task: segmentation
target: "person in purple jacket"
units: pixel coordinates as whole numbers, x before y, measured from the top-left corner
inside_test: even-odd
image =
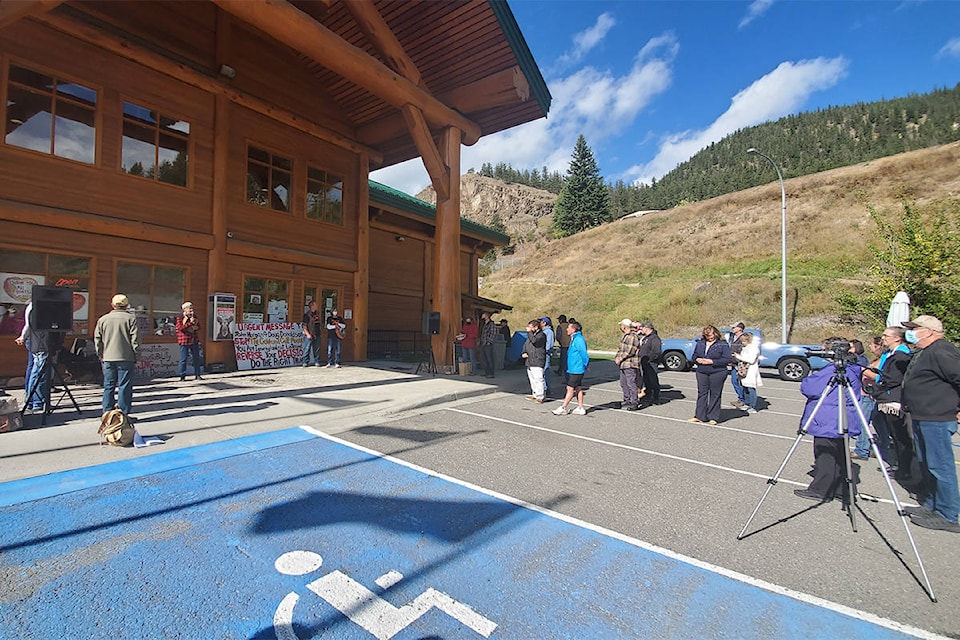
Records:
[[[814,460],[813,479],[807,488],[794,490],[796,496],[824,503],[845,494],[844,487],[846,475],[845,439],[839,428],[839,398],[843,394],[849,438],[855,439],[861,431],[861,423],[856,406],[861,395],[861,375],[863,370],[860,365],[848,361],[844,366],[844,375],[857,400],[853,402],[842,386],[838,384],[831,388],[816,413],[812,415],[815,406],[827,389],[832,378],[838,371],[836,366],[831,366],[815,371],[801,382],[800,391],[807,399],[800,424],[814,439]],[[823,342],[823,350],[848,352],[850,342],[838,337],[830,337]]]

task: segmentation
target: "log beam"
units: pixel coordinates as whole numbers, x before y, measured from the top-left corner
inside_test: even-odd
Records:
[[[520,68],[516,66],[491,75],[438,96],[441,101],[452,106],[462,113],[474,113],[495,107],[524,102],[529,98],[529,86]],[[396,114],[378,120],[358,128],[357,133],[358,140],[364,144],[376,146],[403,134],[406,124],[402,114]]]
[[[63,0],[2,0],[0,3],[0,28],[10,25],[25,17],[42,14],[51,10],[63,2]]]
[[[235,239],[228,239],[226,248],[227,254],[312,267],[324,268],[350,272],[355,272],[358,268],[358,262],[353,260],[325,257],[311,252],[273,247],[253,242]]]
[[[410,103],[419,108],[427,120],[436,126],[454,126],[462,132],[463,144],[472,145],[479,139],[481,133],[478,125],[437,99],[409,80],[399,75],[360,49],[348,43],[285,0],[248,0],[241,2],[226,0],[211,0],[220,7],[353,83],[372,93],[398,109]]]
[[[430,177],[432,185],[437,195],[438,202],[442,200],[446,200],[449,196],[450,171],[443,161],[440,152],[434,142],[427,124],[421,111],[413,105],[404,105],[403,113],[407,126],[421,156],[424,165]]]
[[[422,85],[422,79],[419,70],[407,54],[386,22],[373,4],[371,0],[352,0],[344,3],[346,7],[367,39],[385,58],[389,67],[416,85]]]
[[[447,128],[441,135],[439,148],[445,165],[450,168],[448,182],[449,198],[438,201],[436,209],[436,227],[434,251],[433,287],[432,308],[440,312],[440,333],[432,337],[432,347],[438,365],[448,366],[453,364],[454,356],[453,344],[455,335],[459,332],[461,308],[460,247],[460,191],[459,180],[460,158],[460,132],[454,128]]]
[[[93,25],[57,15],[45,14],[35,18],[40,22],[80,40],[135,62],[145,67],[216,95],[224,95],[232,102],[324,141],[357,154],[367,153],[374,164],[382,163],[383,157],[378,151],[282,108],[238,90],[222,81],[142,47],[130,39],[109,34]]]

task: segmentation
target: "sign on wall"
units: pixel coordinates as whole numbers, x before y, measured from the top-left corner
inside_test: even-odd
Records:
[[[45,276],[29,274],[0,273],[0,303],[5,304],[20,304],[25,305],[31,302],[32,290],[33,286],[45,284]]]
[[[179,345],[175,343],[157,343],[153,344],[141,344],[137,363],[134,375],[136,379],[146,379],[158,377],[169,377],[178,375],[180,352]],[[193,361],[187,360],[188,371],[193,372]],[[204,362],[203,345],[201,344],[201,357],[199,361]]]
[[[237,325],[234,335],[234,343],[238,370],[262,369],[295,366],[301,363],[303,354],[303,340],[302,325],[298,323],[256,323],[248,324],[242,323]]]
[[[216,293],[210,296],[210,339],[218,341],[232,340],[237,327],[236,316],[236,298],[235,294]]]

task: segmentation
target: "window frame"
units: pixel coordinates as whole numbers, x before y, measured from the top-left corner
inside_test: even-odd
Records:
[[[93,312],[94,307],[93,302],[96,298],[97,256],[83,253],[57,250],[48,250],[38,247],[27,247],[8,244],[0,244],[0,251],[22,251],[44,255],[44,271],[43,275],[45,282],[44,286],[56,286],[56,282],[52,280],[50,269],[50,256],[54,255],[85,259],[89,261],[89,272],[86,277],[87,283],[87,289],[77,289],[74,291],[87,291],[87,329],[83,332],[79,332],[75,329],[65,335],[77,337],[92,337],[97,318]],[[64,274],[56,274],[57,277],[77,277]],[[23,271],[32,275],[42,275],[27,271]]]
[[[241,275],[240,286],[240,302],[238,306],[237,317],[243,319],[243,324],[266,324],[270,323],[268,306],[269,302],[269,282],[285,282],[287,286],[287,318],[284,322],[299,322],[302,316],[302,312],[297,312],[299,306],[295,306],[294,287],[295,283],[294,279],[289,278],[255,274],[244,271]],[[247,322],[245,316],[248,311],[247,306],[248,293],[253,293],[261,296],[261,303],[263,310],[261,321],[256,323]],[[257,292],[247,289],[246,282],[249,277],[264,280],[264,290]],[[239,318],[237,324],[241,323]]]
[[[191,266],[182,264],[158,262],[147,260],[139,260],[119,257],[113,259],[113,291],[123,293],[130,298],[130,292],[119,290],[119,265],[122,263],[134,265],[149,266],[152,270],[157,267],[169,269],[180,269],[184,271],[183,296],[181,302],[191,300],[189,290],[191,274]],[[155,273],[152,272],[150,282],[150,304],[147,309],[148,319],[151,329],[146,333],[141,331],[139,335],[142,343],[175,343],[177,339],[176,333],[165,335],[156,335],[153,304],[154,294]],[[136,306],[131,299],[130,309],[136,314]],[[177,316],[182,311],[178,308],[173,315]]]
[[[0,105],[0,117],[4,126],[4,134],[0,138],[0,145],[5,149],[31,154],[38,157],[49,158],[72,163],[81,167],[98,169],[102,167],[103,139],[103,118],[104,89],[103,85],[83,80],[70,74],[59,72],[47,66],[12,56],[3,56],[2,77],[2,85],[0,89],[3,99]],[[6,125],[8,118],[8,109],[11,65],[30,71],[50,76],[56,80],[57,84],[66,83],[78,84],[95,92],[96,102],[93,110],[94,146],[93,161],[89,163],[81,160],[55,154],[56,122],[56,109],[51,110],[50,146],[51,150],[47,152],[11,144],[6,141]],[[52,107],[56,105],[57,95],[55,91],[50,94]],[[88,108],[74,100],[63,98],[81,108]]]
[[[296,173],[299,162],[295,155],[277,151],[274,147],[250,140],[246,140],[245,143],[243,193],[243,205],[254,208],[293,216],[295,211]],[[270,155],[270,162],[265,165],[261,161],[253,160],[259,166],[266,166],[269,172],[270,182],[267,193],[273,193],[274,182],[273,175],[275,170],[287,172],[289,179],[289,185],[287,193],[287,210],[273,208],[271,198],[264,204],[258,204],[249,200],[247,192],[249,172],[248,168],[251,161],[250,153],[251,147]],[[274,166],[273,161],[274,157],[279,157],[289,162],[290,168],[284,169]]]
[[[121,175],[139,178],[166,186],[191,191],[194,186],[194,161],[195,142],[192,135],[194,124],[189,120],[154,108],[151,104],[143,102],[126,94],[121,94],[119,98],[120,116],[118,124],[118,159],[117,170]],[[149,110],[157,115],[157,123],[154,129],[156,135],[155,142],[155,174],[153,178],[130,173],[123,168],[123,154],[124,126],[127,122],[127,115],[124,108],[125,103],[131,103],[138,107]],[[163,117],[185,122],[190,126],[191,133],[185,135],[180,132],[174,132],[185,140],[187,145],[187,168],[186,173],[187,185],[180,185],[159,180],[159,156],[160,150],[159,137],[161,132],[160,121]]]
[[[309,222],[328,225],[342,229],[346,227],[346,208],[344,204],[344,195],[346,191],[346,179],[342,173],[323,168],[319,164],[315,164],[307,161],[306,166],[305,184],[303,189],[304,195],[304,218]],[[340,178],[340,222],[335,222],[331,221],[325,217],[321,218],[312,218],[309,214],[310,205],[309,200],[311,182],[316,182],[310,175],[311,169],[322,171],[325,175],[324,186],[323,209],[324,216],[326,215],[328,198],[327,200],[326,194],[333,185],[326,180],[332,174]]]

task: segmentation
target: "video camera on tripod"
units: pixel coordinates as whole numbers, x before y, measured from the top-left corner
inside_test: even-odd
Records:
[[[851,352],[851,342],[844,340],[833,340],[824,344],[824,348],[819,350],[807,349],[805,351],[807,357],[819,357],[831,361],[837,369],[842,368],[849,364],[857,364],[857,355]]]

